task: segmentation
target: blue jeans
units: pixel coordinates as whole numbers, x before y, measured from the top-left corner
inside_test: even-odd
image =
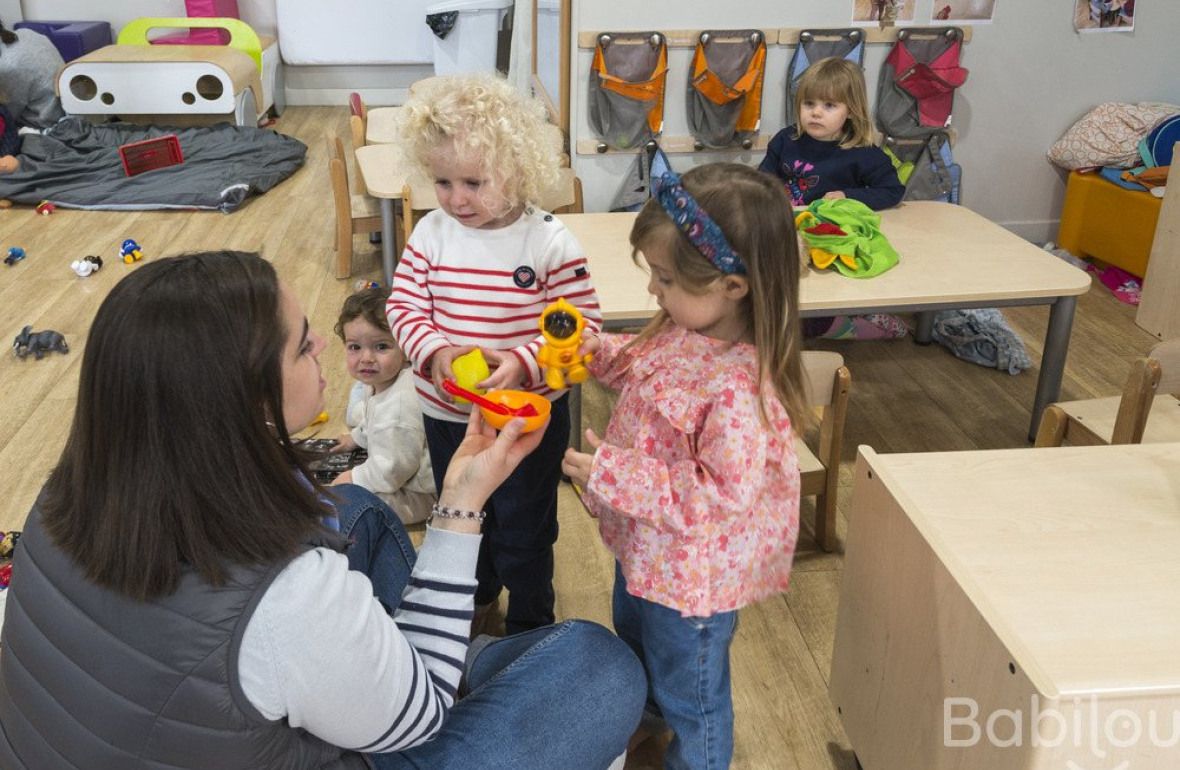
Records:
[[[675,734],[664,757],[667,770],[722,770],[729,767],[733,750],[733,714],[729,650],[736,629],[737,613],[732,611],[705,617],[682,617],[679,611],[630,595],[622,572],[617,563],[613,599],[613,622],[619,637],[629,645],[642,662],[648,678],[648,715],[662,719]]]
[[[510,592],[504,627],[511,634],[554,623],[553,546],[558,536],[557,491],[561,478],[561,461],[569,441],[569,395],[563,395],[552,403],[550,422],[541,443],[492,494],[485,507],[486,517],[476,574],[478,585],[475,599],[477,606],[496,601],[504,587]],[[424,417],[426,437],[437,487],[442,490],[442,483],[451,458],[465,435],[467,424]]]
[[[645,695],[642,666],[625,644],[603,627],[586,621],[572,620],[492,641],[468,655],[466,679],[467,694],[453,706],[436,736],[422,745],[397,753],[367,755],[376,770],[402,770],[406,768],[513,768],[524,770],[559,768],[595,769],[607,767],[623,751],[642,714]],[[387,505],[367,491],[352,485],[334,486],[342,534],[353,540],[347,552],[351,568],[370,574],[376,597],[391,610],[399,605],[416,556],[401,521]]]

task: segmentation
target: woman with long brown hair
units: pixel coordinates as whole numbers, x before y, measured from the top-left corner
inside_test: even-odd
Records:
[[[452,462],[422,548],[416,555],[394,511],[364,489],[347,485],[326,490],[314,482],[293,439],[322,409],[321,339],[271,265],[253,253],[207,252],[148,262],[116,284],[97,312],[86,343],[74,421],[66,447],[29,516],[14,562],[0,660],[0,766],[7,768],[196,768],[605,767],[621,754],[642,710],[642,668],[624,644],[599,625],[573,620],[500,640],[468,642],[485,499],[539,442],[541,431],[522,435],[519,419],[497,434],[475,414]]]

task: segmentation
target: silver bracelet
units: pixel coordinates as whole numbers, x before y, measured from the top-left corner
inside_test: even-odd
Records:
[[[472,511],[453,508],[442,505],[436,502],[432,508],[431,518],[450,519],[472,519],[481,522],[485,521],[486,513],[483,511]]]

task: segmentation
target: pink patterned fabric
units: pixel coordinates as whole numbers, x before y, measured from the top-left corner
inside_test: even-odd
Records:
[[[181,45],[227,45],[231,39],[227,30],[212,28],[193,28],[186,34],[173,34],[152,40],[152,44]],[[237,0],[185,0],[186,16],[190,18],[240,18]]]
[[[603,335],[603,347],[589,366],[604,385],[621,391],[602,445],[597,451],[582,500],[597,515],[604,542],[619,561],[631,593],[694,617],[737,609],[787,588],[799,527],[800,476],[790,421],[778,399],[758,392],[756,354],[752,345],[726,343],[669,325],[637,350],[619,353],[633,335]],[[760,420],[759,403],[765,404],[770,428]]]

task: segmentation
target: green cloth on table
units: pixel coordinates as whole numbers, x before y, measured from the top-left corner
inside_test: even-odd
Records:
[[[877,276],[899,263],[899,256],[880,230],[880,216],[866,205],[855,199],[818,199],[808,206],[808,211],[820,221],[834,224],[843,231],[846,235],[828,235],[807,233],[809,223],[804,223],[800,233],[810,248],[816,248],[838,255],[843,255],[852,259],[836,259],[832,263],[840,273],[848,277],[863,278]],[[855,267],[849,266],[848,261],[855,262]]]

